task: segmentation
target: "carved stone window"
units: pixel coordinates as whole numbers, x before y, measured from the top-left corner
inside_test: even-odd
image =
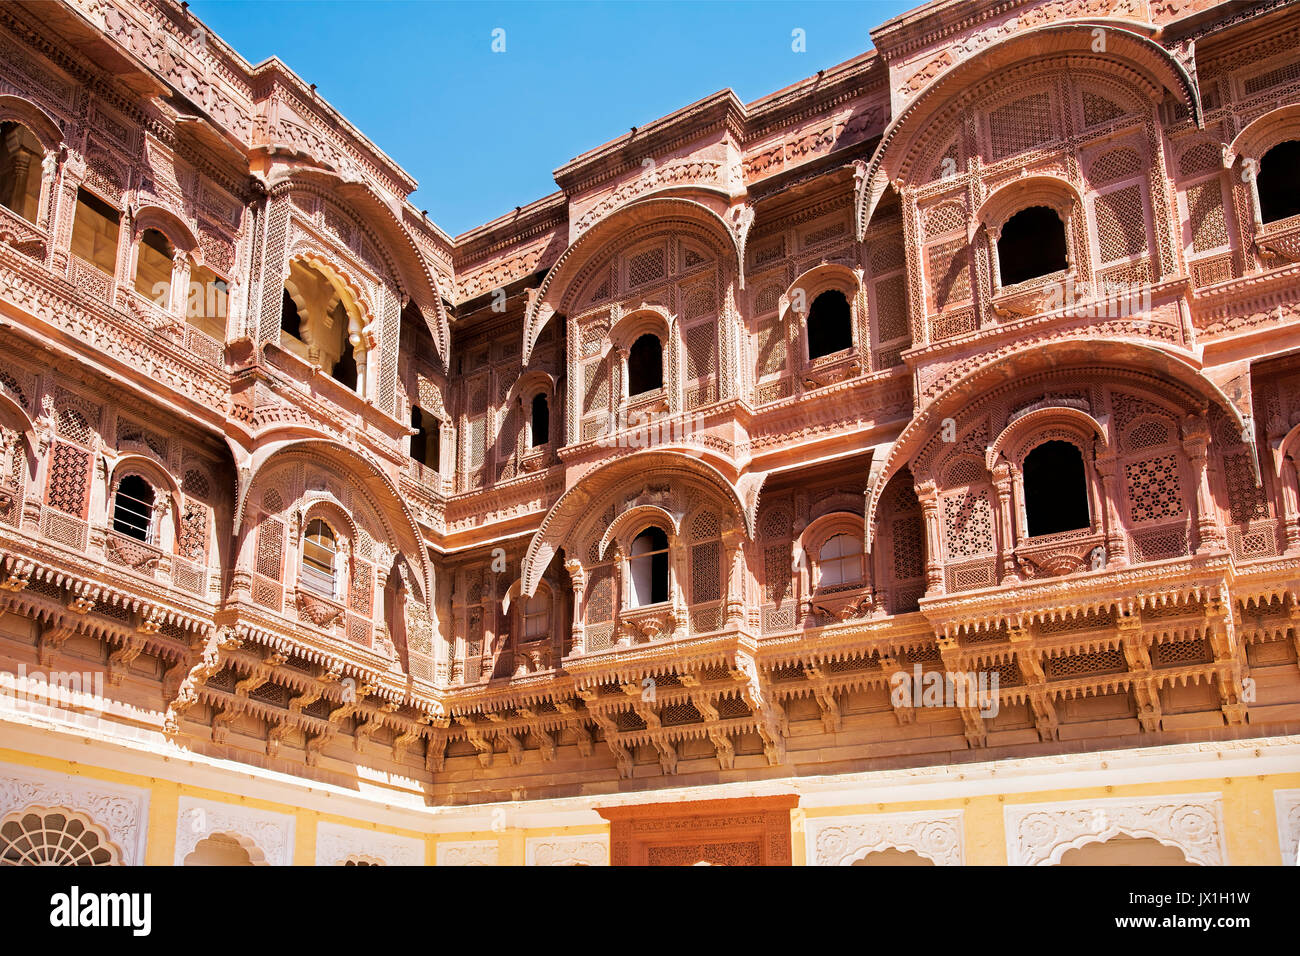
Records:
[[[1001,285],[1005,287],[1066,270],[1068,265],[1065,225],[1056,211],[1045,206],[1030,206],[1012,215],[1002,227],[996,243]]]
[[[663,348],[658,336],[646,333],[635,340],[628,354],[628,395],[634,396],[654,391],[663,387]]]
[[[630,607],[638,607],[661,603],[669,600],[669,558],[668,539],[664,530],[651,525],[639,533],[631,543],[628,563]]]
[[[115,865],[121,862],[117,849],[109,840],[105,831],[81,814],[57,808],[32,807],[27,810],[11,814],[0,825],[0,866],[46,866]]]
[[[418,406],[412,406],[410,426],[416,431],[410,440],[410,458],[436,473],[440,470],[440,424],[438,419]]]
[[[71,249],[73,255],[109,276],[113,276],[116,271],[116,258],[120,224],[120,213],[106,202],[82,188],[78,193],[73,229]]]
[[[173,263],[176,256],[175,248],[165,235],[157,229],[143,229],[137,251],[134,285],[137,293],[166,310],[171,302],[173,272]]]
[[[827,290],[816,297],[810,306],[807,323],[809,359],[814,360],[853,347],[852,312],[848,299],[840,290]]]
[[[533,397],[530,404],[530,431],[529,448],[535,448],[547,444],[550,432],[550,415],[549,404],[545,393],[540,392]]]
[[[1290,140],[1279,143],[1261,157],[1256,181],[1262,222],[1267,224],[1300,215],[1300,181],[1297,177],[1297,171],[1300,167],[1300,141]]]
[[[154,488],[141,476],[132,474],[124,477],[118,485],[114,495],[112,512],[113,530],[146,543],[153,543],[155,529],[153,520],[156,495]]]
[[[1023,483],[1028,535],[1032,537],[1091,527],[1086,474],[1082,454],[1072,442],[1051,440],[1037,446],[1025,457],[1023,465]]]
[[[826,588],[857,584],[862,582],[862,542],[860,538],[846,534],[836,534],[820,546],[818,554],[818,588]]]
[[[369,343],[361,306],[348,285],[329,267],[306,261],[295,260],[290,263],[282,304],[280,344],[284,349],[319,367],[343,386],[365,397],[370,391]]]
[[[547,636],[550,631],[550,593],[540,589],[539,592],[524,603],[522,613],[522,632],[524,642],[530,642],[539,640]]]
[[[317,518],[308,523],[304,537],[300,582],[303,587],[316,593],[332,599],[337,596],[338,545],[334,532],[324,520]]]

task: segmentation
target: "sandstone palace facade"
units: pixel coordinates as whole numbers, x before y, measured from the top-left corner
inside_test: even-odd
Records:
[[[0,857],[6,863],[629,864],[1296,863],[1300,805],[1300,7],[1271,0],[937,0],[874,28],[843,8],[866,53],[750,104],[724,90],[575,158],[554,172],[557,191],[453,239],[409,201],[415,181],[278,59],[252,66],[172,0],[77,0],[0,5]]]

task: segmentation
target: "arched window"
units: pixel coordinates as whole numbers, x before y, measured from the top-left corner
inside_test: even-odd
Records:
[[[281,326],[282,332],[300,340],[302,339],[301,319],[298,307],[287,289],[283,291],[282,303]]]
[[[1002,226],[997,243],[998,262],[1001,285],[1005,287],[1067,269],[1067,250],[1064,224],[1053,209],[1043,206],[1031,206],[1016,213]]]
[[[859,537],[847,534],[836,534],[821,546],[818,557],[819,580],[817,585],[822,588],[862,583],[862,541]]]
[[[647,333],[639,337],[633,344],[630,350],[628,360],[628,383],[629,395],[633,396],[663,388],[662,357],[662,344],[656,335]]]
[[[337,543],[332,529],[322,519],[316,518],[307,525],[303,548],[300,580],[303,586],[316,593],[331,598],[336,596]]]
[[[305,361],[319,367],[343,386],[363,395],[367,394],[371,368],[366,340],[361,334],[364,323],[359,308],[343,280],[325,267],[294,259],[289,266],[289,275],[285,282],[286,295],[282,299],[281,332],[280,345]]]
[[[340,304],[333,310],[332,315],[335,323],[342,326],[343,330],[340,355],[331,368],[330,376],[346,387],[355,391],[358,384],[358,365],[353,347],[352,337],[347,328],[348,317]]]
[[[1052,440],[1037,446],[1026,457],[1023,464],[1023,484],[1028,535],[1032,537],[1090,527],[1090,513],[1084,463],[1080,450],[1071,442]]]
[[[549,635],[550,627],[549,599],[545,594],[540,592],[527,600],[523,607],[523,641],[528,642],[539,640]]]
[[[538,447],[545,444],[549,441],[549,407],[546,395],[543,393],[539,393],[533,397],[531,404],[531,428],[530,447]]]
[[[121,863],[116,849],[107,839],[106,833],[81,814],[60,809],[35,808],[11,814],[0,824],[0,866],[58,866],[113,865]]]
[[[235,838],[223,833],[216,833],[199,840],[194,849],[183,860],[183,866],[250,866],[254,865],[246,848]]]
[[[78,191],[77,204],[74,216],[71,250],[73,255],[110,276],[115,275],[117,246],[120,228],[120,213],[107,203],[83,188]]]
[[[169,308],[170,303],[174,248],[167,238],[159,231],[154,229],[145,229],[142,234],[137,252],[136,274],[134,284],[137,292],[163,309]]]
[[[119,533],[147,543],[151,543],[153,510],[155,499],[155,492],[152,486],[139,475],[128,475],[121,480],[114,497],[113,514],[113,530]]]
[[[668,601],[669,594],[668,541],[665,532],[658,527],[652,526],[640,532],[632,541],[628,563],[630,582],[630,602],[632,607],[639,607]]]
[[[0,123],[0,204],[34,224],[38,215],[42,173],[42,162],[44,151],[39,141],[26,127],[14,122]]]
[[[1268,223],[1300,215],[1300,177],[1297,173],[1300,168],[1300,141],[1291,140],[1280,143],[1273,147],[1261,158],[1256,182],[1260,205],[1262,221]]]
[[[411,427],[415,429],[415,434],[411,436],[410,457],[435,472],[439,470],[440,450],[440,426],[438,420],[417,406],[412,406]]]
[[[228,303],[229,283],[206,266],[196,265],[191,268],[190,287],[186,293],[186,318],[189,323],[217,341],[224,342],[226,337],[226,322]]]
[[[809,311],[807,322],[809,359],[813,360],[852,347],[852,316],[849,303],[844,293],[838,290],[829,290],[821,293],[814,300]]]

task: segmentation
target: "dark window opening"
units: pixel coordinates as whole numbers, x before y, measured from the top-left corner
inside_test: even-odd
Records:
[[[14,122],[0,123],[0,204],[11,210],[30,222],[35,222],[38,214],[44,151],[40,143],[26,127]]]
[[[549,407],[545,394],[539,393],[532,398],[531,409],[531,447],[536,447],[546,444],[549,439]]]
[[[631,606],[637,607],[666,602],[669,597],[668,540],[664,531],[654,526],[645,529],[636,536],[631,545],[629,558],[631,586]]]
[[[286,288],[283,292],[282,303],[281,330],[286,333],[298,339],[302,339],[301,318],[297,306],[289,292]]]
[[[1019,211],[1008,220],[1002,228],[997,244],[1001,283],[1004,287],[1065,270],[1067,266],[1067,251],[1064,225],[1056,212],[1048,207],[1034,206]]]
[[[837,290],[827,290],[815,298],[809,311],[807,324],[810,361],[852,347],[852,318],[850,306],[844,293]]]
[[[637,395],[663,388],[662,359],[662,346],[659,339],[653,334],[645,334],[638,338],[631,347],[628,360],[629,395]]]
[[[118,486],[114,502],[113,527],[116,532],[148,543],[151,537],[153,508],[155,500],[155,491],[149,483],[137,475],[130,475],[123,478]]]
[[[1269,223],[1300,215],[1300,153],[1300,141],[1286,141],[1275,146],[1262,157],[1257,177],[1257,187],[1260,203],[1262,222]]]
[[[354,354],[350,335],[345,334],[343,342],[343,349],[339,359],[334,365],[331,372],[331,377],[346,387],[355,391],[357,387],[358,375],[358,367]]]
[[[1024,459],[1023,482],[1028,533],[1032,537],[1091,527],[1084,463],[1080,450],[1068,441],[1052,440],[1038,446]]]
[[[415,429],[415,434],[411,436],[410,457],[433,471],[439,471],[440,441],[440,424],[437,419],[429,415],[417,406],[413,406],[411,414],[411,427]]]

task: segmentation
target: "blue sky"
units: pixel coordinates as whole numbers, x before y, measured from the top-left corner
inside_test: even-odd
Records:
[[[606,2],[467,3],[406,0],[191,0],[191,10],[253,64],[275,54],[421,183],[412,200],[453,236],[556,190],[551,171],[575,156],[654,119],[728,86],[747,103],[871,48],[870,29],[917,4],[920,0],[869,0],[865,2]],[[807,52],[792,51],[792,30],[803,29]],[[505,53],[492,52],[493,30],[505,30]]]

